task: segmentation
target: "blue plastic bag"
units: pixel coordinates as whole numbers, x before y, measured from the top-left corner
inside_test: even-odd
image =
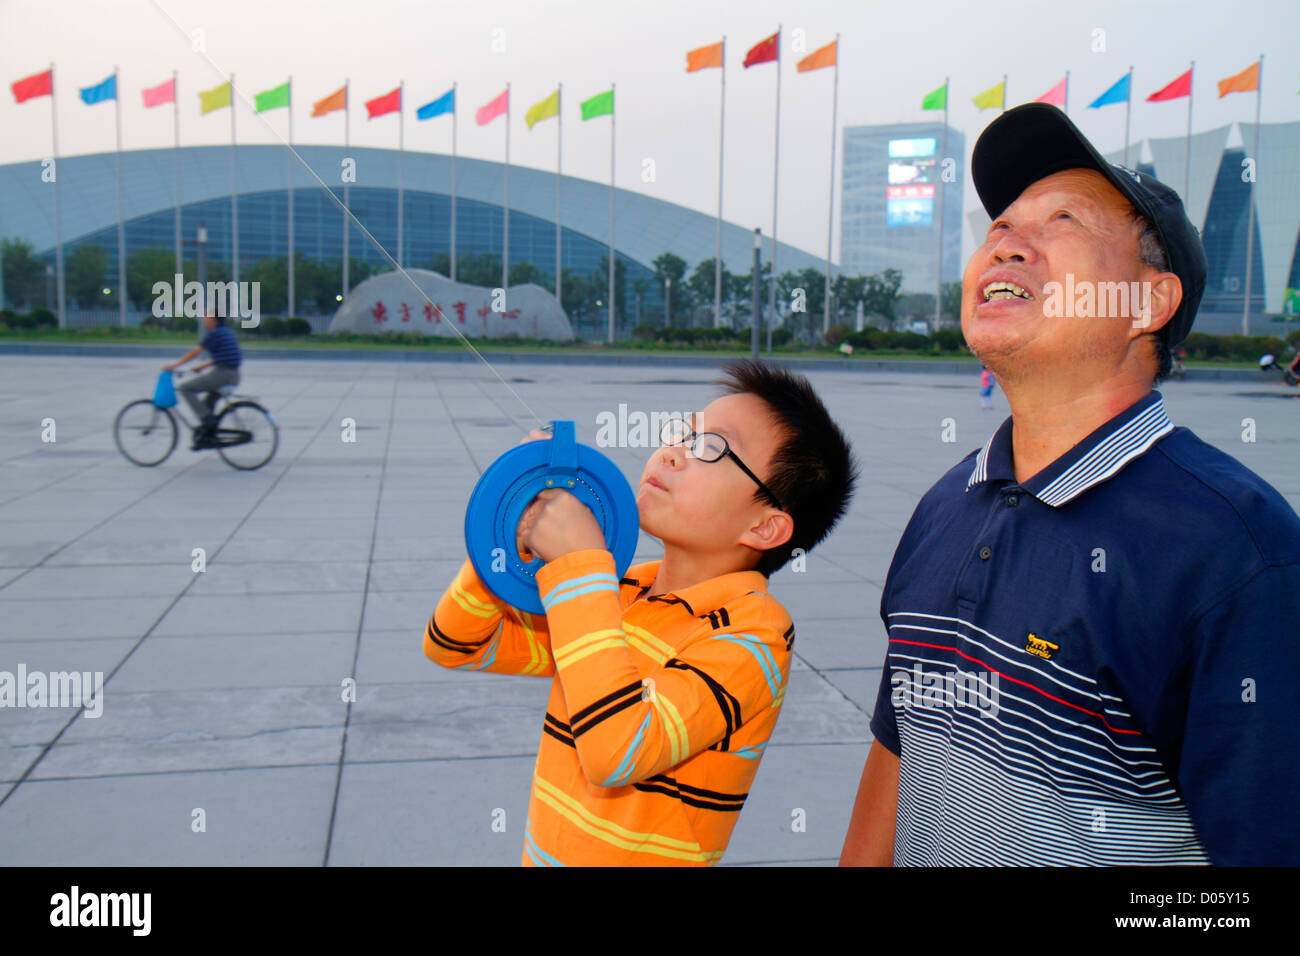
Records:
[[[159,375],[152,404],[159,408],[169,408],[177,405],[177,398],[173,382],[173,377],[171,371],[162,371]]]

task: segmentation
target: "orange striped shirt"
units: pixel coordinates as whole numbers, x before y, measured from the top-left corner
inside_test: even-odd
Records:
[[[757,571],[729,573],[678,591],[646,597],[661,562],[636,565],[620,580],[608,551],[584,549],[546,564],[536,575],[547,614],[529,615],[492,596],[467,560],[434,611],[424,637],[424,653],[442,666],[553,678],[533,780],[523,855],[524,865],[714,865],[721,859],[778,717],[789,674],[794,628],[786,609],[767,594],[767,579]]]

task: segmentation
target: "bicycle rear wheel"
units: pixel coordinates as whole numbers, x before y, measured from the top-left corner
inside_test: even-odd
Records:
[[[118,449],[127,459],[138,466],[149,467],[158,465],[168,457],[176,446],[178,433],[176,422],[170,410],[157,407],[151,399],[141,399],[129,403],[119,411],[114,424],[114,439]]]
[[[242,470],[254,470],[261,467],[271,460],[278,446],[278,427],[272,414],[255,402],[241,401],[229,404],[222,413],[217,424],[216,440],[218,453],[232,467]]]

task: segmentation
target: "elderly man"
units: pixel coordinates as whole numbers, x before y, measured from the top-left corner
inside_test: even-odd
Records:
[[[995,373],[1012,413],[987,443],[944,475],[921,500],[898,546],[881,599],[889,645],[872,723],[874,734],[840,863],[917,865],[1300,864],[1300,638],[1300,518],[1275,490],[1239,463],[1170,421],[1155,383],[1169,373],[1170,353],[1192,326],[1207,274],[1204,251],[1176,193],[1149,177],[1106,162],[1056,107],[1032,103],[999,116],[980,137],[971,160],[974,183],[993,224],[963,276],[962,325],[970,349]]]

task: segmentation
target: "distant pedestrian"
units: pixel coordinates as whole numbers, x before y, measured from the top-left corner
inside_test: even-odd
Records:
[[[992,374],[987,367],[982,367],[981,378],[981,384],[979,392],[982,409],[993,409],[992,396],[994,385],[994,379]]]

